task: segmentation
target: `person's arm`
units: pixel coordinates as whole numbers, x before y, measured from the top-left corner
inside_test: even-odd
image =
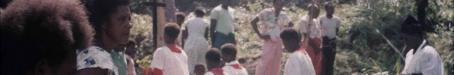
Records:
[[[112,75],[114,74],[110,74],[108,70],[107,69],[93,68],[87,68],[85,69],[84,69],[77,71],[77,75]]]
[[[214,35],[217,22],[217,20],[215,19],[211,19],[210,26],[210,35],[212,42],[213,44],[214,42],[215,36]]]
[[[270,35],[262,35],[262,33],[260,33],[259,29],[258,31],[258,26],[257,25],[259,24],[257,24],[259,21],[258,17],[255,17],[251,22],[252,27],[254,31],[261,39],[268,40],[271,38]]]
[[[184,30],[183,28],[182,31],[182,44],[186,43],[185,42],[185,41],[189,35],[188,33],[188,29],[186,25],[185,26]],[[182,46],[184,46],[183,44]]]
[[[208,39],[209,33],[208,35],[209,31],[209,28],[207,27],[206,26],[204,35],[205,39],[209,40]]]

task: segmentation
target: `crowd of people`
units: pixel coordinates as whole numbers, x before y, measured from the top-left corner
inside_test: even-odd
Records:
[[[137,43],[128,40],[131,24],[131,12],[130,5],[132,0],[85,0],[81,1],[75,0],[13,0],[0,10],[0,30],[2,70],[2,75],[118,75],[232,75],[249,75],[248,71],[238,60],[238,50],[234,32],[235,22],[233,11],[230,0],[225,0],[209,12],[209,23],[203,17],[207,16],[204,8],[197,8],[188,17],[183,13],[174,14],[176,20],[165,24],[163,38],[165,44],[154,51],[150,66],[141,69],[143,73],[138,74],[134,59],[135,53],[132,47]],[[335,16],[335,4],[329,1],[321,3],[311,2],[307,7],[307,15],[301,17],[298,23],[293,23],[283,10],[285,0],[273,0],[273,7],[264,9],[257,14],[250,23],[256,35],[263,40],[262,51],[259,62],[255,69],[255,75],[333,75],[336,50],[336,36],[341,23],[339,18]],[[402,40],[407,47],[404,69],[401,74],[443,75],[443,66],[441,58],[433,47],[426,44],[421,24],[410,15],[401,25]],[[283,52],[290,53],[281,69]],[[327,14],[318,17],[322,5]]]

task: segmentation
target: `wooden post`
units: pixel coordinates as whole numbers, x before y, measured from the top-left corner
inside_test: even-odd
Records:
[[[153,0],[150,2],[146,4],[152,8],[150,8],[152,11],[152,19],[153,17],[152,22],[153,22],[152,26],[153,30],[152,32],[153,38],[152,36],[153,42],[153,48],[155,48],[155,49],[159,47],[163,44],[163,28],[166,21],[165,22],[165,17],[164,13],[165,14],[164,10],[165,4],[161,1],[155,0]]]

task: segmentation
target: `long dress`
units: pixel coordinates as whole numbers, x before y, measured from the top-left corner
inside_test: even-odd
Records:
[[[208,28],[208,23],[203,20],[203,18],[195,17],[196,18],[192,18],[184,23],[187,28],[188,32],[188,39],[186,39],[186,41],[184,45],[184,49],[188,56],[188,60],[189,70],[192,74],[193,73],[194,67],[195,65],[200,64],[206,66],[205,61],[205,55],[206,53],[209,49],[209,45],[207,40],[204,36],[205,33],[207,28]]]
[[[280,32],[284,29],[285,25],[289,23],[289,20],[287,16],[282,11],[278,16],[274,15],[276,14],[274,9],[272,8],[267,8],[260,12],[257,16],[257,19],[258,17],[260,21],[259,23],[261,27],[262,33],[266,35],[270,35],[271,39],[269,40],[265,40],[263,45],[262,48],[262,53],[259,64],[257,66],[255,71],[256,75],[279,75],[280,73],[281,67],[281,63],[283,48],[282,42],[279,36]]]

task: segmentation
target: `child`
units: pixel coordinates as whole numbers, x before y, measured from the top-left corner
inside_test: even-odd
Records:
[[[290,53],[286,63],[285,64],[284,75],[314,75],[316,74],[314,68],[312,64],[311,59],[304,49],[305,48],[300,47],[300,40],[301,38],[297,35],[299,35],[297,31],[293,29],[287,29],[283,31],[280,36],[284,45],[285,49]],[[303,38],[301,39],[305,39],[302,41],[307,41],[308,39],[306,36],[305,38],[303,34]]]
[[[307,38],[308,39],[303,41],[307,43],[302,43],[302,45],[308,45],[306,46],[302,46],[306,52],[307,52],[311,59],[315,69],[317,75],[325,75],[320,73],[325,70],[322,70],[323,58],[323,52],[321,49],[321,31],[322,33],[318,20],[317,22],[317,18],[319,10],[317,5],[315,4],[317,3],[310,3],[308,7],[309,11],[308,15],[305,16],[301,18],[299,25],[299,32],[303,34],[301,35],[306,35]]]
[[[204,74],[206,75],[228,75],[227,73],[223,71],[222,66],[221,54],[218,49],[214,48],[213,48],[207,52],[205,57],[206,59],[206,63],[209,71]]]
[[[225,62],[226,62],[224,67],[223,68],[224,71],[230,75],[248,75],[248,74],[245,68],[242,66],[241,65],[236,59],[237,54],[237,50],[234,44],[228,43],[226,44],[225,44],[221,47],[222,57]]]
[[[264,42],[262,49],[263,49],[259,64],[257,65],[256,70],[256,75],[279,75],[280,73],[282,53],[282,43],[281,43],[279,35],[281,31],[285,26],[286,25],[290,26],[294,25],[290,22],[288,17],[282,12],[281,12],[283,5],[283,4],[282,0],[274,0],[274,8],[269,8],[265,9],[258,14],[257,17],[255,17],[251,23],[252,26],[255,32]],[[261,30],[262,32],[259,31],[258,26],[258,22],[261,22],[263,30],[262,28]]]
[[[157,49],[154,53],[153,55],[153,59],[150,66],[151,66],[152,70],[152,75],[189,75],[188,64],[188,59],[185,52],[177,45],[176,40],[180,31],[180,29],[177,24],[173,23],[167,23],[164,29],[165,32],[164,35],[166,45]]]
[[[201,64],[205,66],[205,57],[204,59],[205,53],[209,50],[209,46],[207,38],[208,32],[208,23],[204,21],[203,17],[205,13],[204,13],[203,9],[199,8],[194,11],[195,17],[188,20],[184,23],[184,25],[187,31],[183,32],[189,34],[187,35],[188,37],[184,45],[184,49],[185,51],[188,55],[189,69],[190,71],[194,70],[194,66],[197,64]],[[192,71],[191,74],[193,74]]]
[[[324,65],[323,68],[325,72],[322,72],[330,75],[332,75],[333,71],[333,66],[335,58],[335,56],[336,50],[335,52],[336,46],[336,34],[340,25],[340,21],[337,17],[333,15],[335,10],[334,9],[334,5],[330,2],[326,2],[325,5],[326,15],[319,18],[320,22],[320,23],[323,33],[323,48],[322,46],[323,55],[324,59],[323,60]]]

